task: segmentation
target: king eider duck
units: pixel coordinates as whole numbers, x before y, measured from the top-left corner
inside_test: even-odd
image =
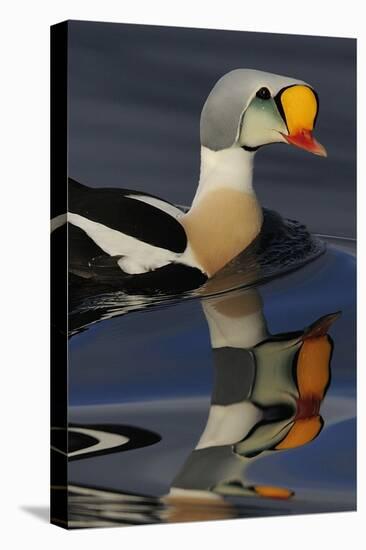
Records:
[[[200,286],[251,244],[260,232],[263,218],[261,208],[252,186],[254,157],[257,150],[264,145],[281,142],[294,145],[320,156],[327,156],[324,147],[316,141],[312,134],[319,108],[317,94],[310,85],[298,80],[255,70],[236,69],[223,76],[214,86],[203,107],[200,125],[201,153],[201,167],[198,187],[190,209],[186,212],[165,200],[144,192],[117,188],[90,188],[69,179],[69,211],[67,216],[70,248],[69,256],[70,268],[76,274],[88,277],[97,275],[89,268],[105,261],[114,268],[119,276],[123,276],[124,284],[132,290],[152,289],[172,291],[189,290]]]

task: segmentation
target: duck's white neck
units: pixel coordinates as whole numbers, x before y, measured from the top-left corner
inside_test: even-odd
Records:
[[[234,147],[216,152],[210,150],[204,147],[201,148],[201,169],[199,185],[190,210],[180,220],[185,229],[189,240],[190,248],[193,252],[198,264],[210,277],[223,267],[243,250],[247,248],[259,233],[262,222],[262,212],[252,187],[253,163],[254,153],[247,152],[241,148]]]
[[[254,152],[249,152],[238,146],[234,146],[230,148],[219,151],[213,151],[203,146],[201,148],[201,163],[199,184],[192,205],[195,206],[198,202],[206,193],[223,187],[252,194],[254,193],[252,184],[253,176],[253,170]]]

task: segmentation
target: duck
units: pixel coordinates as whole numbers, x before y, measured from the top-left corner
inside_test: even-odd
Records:
[[[97,267],[113,266],[113,274],[120,276],[133,291],[144,288],[172,291],[188,290],[201,286],[250,245],[260,233],[263,221],[263,212],[253,187],[253,165],[256,152],[264,146],[273,143],[286,143],[323,157],[327,155],[325,148],[314,138],[313,132],[319,109],[318,95],[312,86],[300,80],[257,70],[240,68],[230,71],[217,81],[204,104],[200,121],[201,163],[197,189],[190,208],[186,211],[168,201],[143,191],[118,188],[91,188],[69,177],[68,187],[68,223],[70,271],[80,276],[97,278],[103,270]]]

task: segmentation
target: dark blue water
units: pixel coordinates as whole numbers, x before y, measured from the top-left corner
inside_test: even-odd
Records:
[[[206,425],[214,379],[214,359],[207,321],[202,308],[202,300],[196,298],[133,312],[99,321],[71,339],[69,380],[70,394],[69,422],[81,426],[121,425],[142,428],[160,436],[160,441],[150,446],[72,461],[69,465],[69,481],[71,485],[86,487],[90,486],[119,493],[120,511],[116,521],[131,523],[130,513],[135,510],[126,505],[124,495],[131,493],[156,499],[151,506],[160,508],[162,499],[168,495],[174,480],[183,474],[188,488],[197,489],[197,475],[185,466]],[[333,239],[325,254],[298,270],[254,288],[262,300],[262,309],[268,332],[272,335],[300,331],[327,313],[342,312],[329,331],[334,343],[329,387],[321,404],[320,411],[324,424],[320,433],[312,440],[300,446],[280,451],[266,450],[248,459],[233,459],[231,446],[213,447],[207,451],[215,453],[220,448],[223,456],[201,457],[205,469],[213,468],[214,487],[231,480],[232,468],[244,487],[256,485],[285,488],[293,492],[290,499],[266,498],[244,492],[219,496],[225,504],[224,510],[208,509],[208,518],[245,516],[324,511],[351,510],[355,507],[355,450],[356,446],[355,417],[356,382],[355,357],[355,262],[353,242]],[[168,503],[153,521],[175,521],[175,506],[169,505],[169,497]],[[194,502],[191,509],[183,506],[187,519],[197,519]],[[239,300],[248,290],[234,291],[235,301]],[[103,509],[109,520],[109,496]],[[142,514],[138,522],[149,522],[153,520]],[[269,361],[276,362],[276,352],[272,351]],[[217,494],[211,486],[202,489]],[[245,313],[241,321],[245,332]],[[285,384],[283,393],[290,391]],[[280,396],[278,405],[284,404]]]
[[[355,44],[352,40],[175,29],[75,23],[70,28],[70,135],[69,170],[72,177],[90,186],[119,186],[144,190],[180,204],[189,204],[196,188],[199,162],[198,124],[201,106],[215,81],[228,70],[238,67],[251,67],[301,78],[313,84],[320,97],[318,137],[328,150],[329,159],[320,159],[288,147],[265,147],[256,158],[255,184],[262,204],[304,224],[314,233],[323,235],[314,249],[303,251],[293,264],[281,270],[287,259],[271,257],[256,280],[256,264],[242,262],[212,288],[177,299],[161,296],[156,299],[120,294],[90,287],[86,295],[76,284],[70,320],[73,329],[69,347],[69,422],[77,426],[128,434],[130,448],[121,445],[112,452],[75,457],[69,461],[70,519],[73,526],[131,524],[347,510],[355,509],[356,474],[355,237]],[[329,313],[340,312],[327,331],[333,346],[328,375],[320,391],[315,385],[322,363],[312,371],[311,399],[297,406],[299,374],[295,375],[298,354],[284,358],[283,351],[265,344],[270,351],[260,373],[250,378],[252,365],[244,352],[249,316],[254,308],[267,341],[292,339],[286,333],[302,334],[307,327]],[[248,435],[237,438],[256,449],[242,452],[236,444],[208,444],[204,449],[194,450],[204,431],[214,394],[230,401],[233,390],[225,377],[217,379],[218,368],[236,363],[245,365],[250,391],[242,400],[246,407],[235,421],[249,424],[251,406],[266,410],[261,427],[254,423]],[[219,316],[219,332],[238,335],[235,354],[214,351],[206,313],[224,299],[229,310],[231,298],[241,305],[228,323]],[[281,422],[296,423],[297,435],[286,449],[275,449]],[[277,360],[281,374],[272,402],[265,390],[275,386],[271,373]],[[215,436],[226,439],[229,429],[217,427]],[[304,419],[295,417],[305,407]],[[310,432],[317,421],[320,428]]]

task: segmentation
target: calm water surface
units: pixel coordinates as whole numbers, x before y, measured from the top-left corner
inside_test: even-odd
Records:
[[[123,434],[130,442],[128,449],[121,444],[107,453],[76,455],[69,462],[70,504],[71,520],[75,526],[143,523],[345,510],[355,509],[355,374],[355,247],[353,241],[332,238],[324,254],[297,270],[260,285],[210,297],[185,300],[116,315],[93,323],[72,337],[70,343],[70,400],[69,421],[73,426]],[[325,368],[321,360],[311,373],[316,385],[307,391],[318,396],[318,404],[302,405],[307,410],[294,429],[296,402],[299,398],[299,371],[294,375],[298,342],[305,328],[324,316],[340,311],[327,330],[334,344],[328,379],[317,381],[318,372]],[[254,325],[264,345],[257,347],[256,368],[246,355]],[[225,415],[207,427],[211,404],[225,406]],[[195,496],[188,501],[183,499],[178,489],[193,490]],[[231,416],[233,402],[244,404],[243,409]],[[230,434],[232,424],[238,425],[239,434]],[[196,448],[206,429],[203,448]],[[261,417],[253,412],[254,404],[261,409]],[[295,432],[285,437],[290,425]],[[310,426],[319,417],[319,426]],[[286,352],[289,343],[296,348]]]

